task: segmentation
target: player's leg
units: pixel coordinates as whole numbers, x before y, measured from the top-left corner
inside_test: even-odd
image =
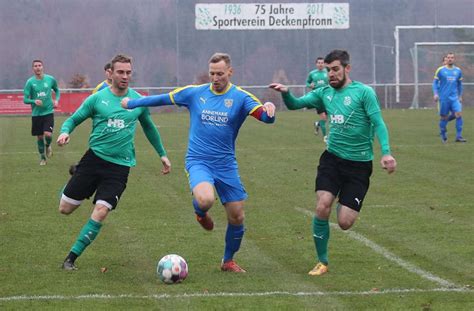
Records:
[[[237,168],[233,168],[222,171],[216,171],[216,179],[215,184],[216,190],[226,211],[228,224],[226,229],[224,253],[221,268],[222,271],[227,271],[241,273],[246,271],[239,266],[234,260],[234,256],[240,248],[245,231],[244,221],[245,217],[244,208],[244,202],[247,198],[247,194],[240,179]]]
[[[214,181],[210,170],[204,165],[192,163],[192,164],[187,163],[187,167],[186,168],[188,179],[193,196],[193,200],[192,202],[197,221],[198,221],[205,230],[213,230],[214,224],[212,219],[208,212],[215,202],[214,185],[213,187]]]
[[[46,157],[51,158],[53,154],[51,143],[52,141],[52,134],[54,127],[54,117],[53,113],[48,115],[44,116],[43,130],[43,134],[45,139],[45,143]]]
[[[462,107],[461,102],[457,101],[452,104],[452,110],[454,113],[456,120],[456,137],[455,142],[459,142],[463,143],[468,141],[467,140],[463,138],[462,133],[463,126]]]
[[[327,114],[326,112],[322,112],[318,115],[320,116],[319,125],[321,129],[321,132],[323,136],[323,138],[327,136],[326,121],[327,123]]]
[[[449,102],[446,100],[441,100],[440,98],[440,107],[439,112],[440,118],[439,122],[440,136],[443,143],[447,143],[447,129],[449,110]]]
[[[328,266],[329,262],[328,257],[328,244],[330,236],[329,218],[331,211],[331,207],[339,190],[340,186],[339,175],[337,167],[338,165],[338,158],[325,150],[320,158],[316,180],[316,184],[315,188],[316,194],[316,209],[312,224],[313,238],[318,264],[307,274],[317,276],[324,274],[328,271]]]
[[[221,270],[226,271],[242,273],[246,271],[237,264],[233,259],[235,254],[240,248],[241,244],[244,234],[245,230],[244,223],[245,216],[244,209],[244,201],[238,201],[236,202],[228,202],[224,204],[227,215],[227,219],[228,221],[225,238],[225,247],[224,254],[221,265]]]
[[[45,147],[43,131],[43,119],[45,119],[41,116],[33,116],[32,119],[32,128],[31,130],[32,136],[36,136],[37,140],[36,139],[37,149],[40,156],[40,165],[46,165]]]

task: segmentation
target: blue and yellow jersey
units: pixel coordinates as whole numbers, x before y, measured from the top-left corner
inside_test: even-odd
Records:
[[[105,80],[100,83],[93,89],[92,94],[94,94],[99,91],[110,86],[109,82],[106,80]]]
[[[218,93],[212,90],[210,83],[201,85],[191,85],[176,89],[168,94],[173,104],[186,107],[190,113],[190,123],[188,149],[186,160],[191,161],[195,159],[201,161],[204,159],[207,163],[218,166],[237,166],[235,158],[235,140],[238,134],[240,128],[248,115],[252,113],[262,105],[260,101],[252,94],[230,83],[225,91]]]
[[[436,70],[433,83],[433,89],[434,95],[438,95],[442,101],[447,100],[457,100],[462,94],[462,73],[461,69],[455,66],[449,68],[445,66],[441,66]]]

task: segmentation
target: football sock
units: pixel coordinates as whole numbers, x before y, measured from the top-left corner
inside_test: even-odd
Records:
[[[243,224],[239,225],[233,225],[229,223],[227,227],[225,239],[225,249],[223,261],[226,262],[232,259],[235,253],[239,250],[245,230]]]
[[[326,265],[328,264],[328,244],[330,232],[329,221],[320,219],[315,216],[313,219],[313,237],[319,262],[320,262]]]
[[[463,120],[462,117],[458,117],[460,118],[456,118],[456,138],[458,138],[462,137]]]
[[[87,246],[94,241],[102,226],[102,224],[91,219],[84,225],[84,226],[80,232],[75,243],[71,249],[71,251],[78,256],[80,256]]]
[[[196,200],[194,198],[193,201],[192,201],[195,212],[199,217],[204,217],[206,215],[206,211],[203,211],[199,206]]]
[[[47,146],[48,148],[51,144],[52,140],[52,136],[47,136],[45,135],[46,148]]]
[[[326,121],[324,120],[319,120],[319,125],[321,129],[321,131],[323,136],[326,136]]]
[[[444,136],[446,135],[447,129],[446,129],[448,121],[443,119],[440,119],[439,124],[440,130],[440,134]]]
[[[453,120],[457,118],[456,117],[455,114],[450,114],[448,118],[448,122]]]
[[[38,151],[41,157],[41,159],[46,159],[44,152],[45,150],[45,144],[43,139],[38,139],[37,142]]]

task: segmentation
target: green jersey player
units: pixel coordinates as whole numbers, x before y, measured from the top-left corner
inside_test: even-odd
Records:
[[[136,123],[140,122],[147,138],[159,155],[163,165],[162,174],[170,173],[171,164],[162,145],[160,135],[151,118],[148,108],[140,108],[133,110],[126,110],[121,107],[120,102],[124,97],[133,98],[141,97],[138,93],[128,87],[132,72],[131,58],[124,55],[117,55],[111,62],[111,74],[112,85],[88,97],[73,115],[63,123],[57,142],[60,147],[69,142],[70,135],[76,127],[88,118],[92,118],[92,129],[89,140],[89,149],[81,159],[75,171],[64,189],[59,206],[60,213],[68,215],[78,208],[83,200],[95,194],[93,202],[95,205],[90,218],[80,232],[63,264],[63,270],[76,270],[75,261],[96,237],[100,230],[109,212],[115,209],[122,194],[126,187],[130,168],[136,164],[134,142]]]
[[[305,108],[325,108],[329,118],[329,132],[326,151],[321,155],[316,178],[316,212],[313,221],[313,235],[318,261],[317,265],[308,273],[312,275],[322,275],[328,271],[328,264],[329,218],[333,202],[338,198],[337,213],[338,224],[344,230],[351,228],[358,216],[368,189],[370,176],[372,172],[373,148],[374,133],[380,142],[382,155],[381,162],[382,167],[389,173],[395,172],[396,162],[391,154],[387,129],[382,117],[377,97],[373,89],[361,83],[353,81],[348,77],[351,69],[348,52],[343,50],[334,50],[327,55],[324,60],[328,69],[329,86],[313,91],[299,98],[294,97],[286,86],[276,83],[271,84],[270,88],[281,92],[285,105],[291,110]]]
[[[324,87],[328,85],[328,79],[327,70],[325,67],[324,60],[322,57],[318,57],[315,62],[316,66],[316,69],[311,71],[307,77],[306,86],[312,90],[316,90],[316,89]],[[326,132],[326,127],[327,115],[325,109],[315,109],[320,117],[319,121],[314,122],[315,134],[318,135],[320,128],[322,133],[325,143],[327,139]]]
[[[52,134],[54,126],[54,110],[58,105],[60,94],[56,79],[50,75],[44,74],[43,62],[40,60],[33,60],[32,67],[34,75],[28,79],[24,87],[24,103],[30,105],[32,109],[32,135],[37,137],[37,146],[40,157],[40,165],[46,165],[46,157],[52,157],[52,151],[51,144],[52,138]],[[55,94],[55,99],[52,98],[52,90]]]

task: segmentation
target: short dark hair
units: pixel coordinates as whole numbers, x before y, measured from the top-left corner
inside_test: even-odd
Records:
[[[132,63],[132,58],[126,55],[122,54],[118,54],[112,59],[110,63],[112,72],[114,69],[115,62],[116,63],[118,62],[123,63]]]
[[[229,54],[225,53],[218,52],[218,53],[213,54],[209,60],[209,64],[213,63],[217,63],[221,61],[223,61],[227,64],[225,65],[231,66],[231,58]]]
[[[109,62],[107,63],[106,63],[104,67],[104,71],[106,71],[113,68],[112,67],[112,66],[110,62]]]
[[[315,61],[315,63],[319,61],[320,60],[324,60],[324,58],[322,57],[317,57]]]
[[[39,63],[43,64],[43,61],[38,59],[36,59],[32,61],[32,66],[34,66],[34,63],[40,62]]]
[[[350,57],[349,53],[345,50],[340,50],[336,49],[327,54],[324,60],[325,64],[329,64],[337,60],[339,60],[342,66],[345,67],[349,64],[350,64]]]

